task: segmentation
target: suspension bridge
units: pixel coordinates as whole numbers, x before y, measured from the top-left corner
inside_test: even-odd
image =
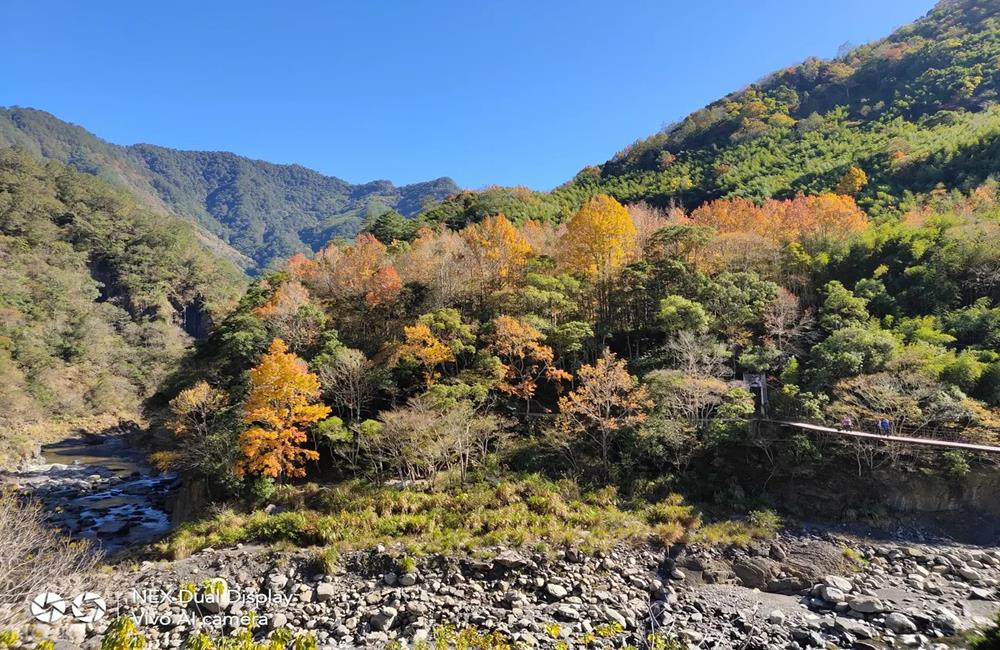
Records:
[[[811,423],[776,420],[760,420],[772,424],[805,430],[850,437],[929,446],[941,448],[956,449],[1000,454],[1000,446],[987,445],[899,435],[878,434],[861,431],[825,426]]]

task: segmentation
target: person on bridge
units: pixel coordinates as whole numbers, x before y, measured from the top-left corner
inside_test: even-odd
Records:
[[[844,415],[841,420],[839,430],[849,430],[853,428],[853,419],[848,415]]]
[[[892,427],[891,422],[886,418],[884,417],[879,420],[878,425],[878,429],[880,434],[885,435],[889,435],[891,431]]]

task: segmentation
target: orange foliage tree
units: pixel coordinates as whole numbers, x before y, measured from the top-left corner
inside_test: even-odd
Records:
[[[560,412],[556,420],[555,440],[573,455],[578,447],[595,446],[605,475],[610,473],[611,454],[615,441],[627,428],[638,424],[645,420],[646,414],[652,403],[645,388],[639,385],[637,379],[629,374],[625,362],[606,349],[594,365],[583,365],[576,375],[580,382],[579,387],[559,399]]]
[[[858,167],[851,165],[845,172],[840,179],[836,188],[837,194],[854,196],[860,192],[868,183],[868,178],[865,172]]]
[[[313,266],[309,267],[309,284],[324,298],[340,300],[363,295],[367,307],[376,307],[394,301],[402,287],[402,281],[388,256],[385,245],[371,234],[364,233],[357,236],[353,244],[344,248],[332,243],[319,253]]]
[[[499,357],[503,365],[504,377],[498,385],[499,390],[507,394],[525,400],[526,414],[530,409],[530,401],[535,393],[538,381],[543,377],[552,380],[568,380],[573,377],[553,364],[554,354],[551,348],[541,343],[542,333],[529,324],[515,318],[505,315],[494,319],[494,330],[492,343],[488,346],[487,351]]]
[[[296,280],[290,280],[279,286],[267,303],[255,309],[254,313],[272,325],[280,336],[287,342],[291,349],[300,351],[315,343],[322,333],[326,318],[322,311],[311,300],[309,292],[303,284]]]
[[[437,367],[447,363],[458,361],[460,355],[475,352],[475,334],[469,324],[463,322],[458,310],[451,308],[444,308],[422,315],[414,325],[405,327],[404,332],[405,341],[398,350],[399,358],[423,367],[428,385],[434,382]]]
[[[400,357],[423,367],[425,371],[425,378],[428,384],[433,383],[436,367],[445,363],[455,361],[454,351],[433,333],[429,324],[419,321],[413,325],[404,327],[404,333],[405,341],[399,350]]]
[[[240,442],[244,458],[237,468],[238,475],[251,474],[262,475],[274,478],[305,476],[304,463],[318,458],[318,452],[301,447],[307,439],[306,428],[329,415],[331,409],[326,405],[314,403],[320,395],[320,383],[316,375],[309,372],[305,361],[289,352],[283,340],[276,338],[257,366],[250,370],[250,390],[244,406],[244,423],[252,426],[241,434]]]
[[[818,239],[843,239],[866,229],[868,225],[867,217],[850,196],[827,193],[815,196],[798,196],[790,200],[768,200],[761,207],[746,199],[722,199],[705,204],[692,212],[691,217],[697,224],[710,226],[720,233],[749,233],[783,244]]]

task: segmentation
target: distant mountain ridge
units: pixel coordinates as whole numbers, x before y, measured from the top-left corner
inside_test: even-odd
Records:
[[[63,121],[44,111],[28,108],[0,108],[0,146],[17,146],[40,158],[58,161],[130,191],[149,207],[162,212],[173,212],[191,221],[263,268],[271,261],[301,251],[316,250],[333,237],[352,236],[362,229],[366,217],[393,209],[410,216],[460,190],[449,177],[398,187],[387,181],[379,180],[357,185],[296,165],[284,165],[255,160],[227,152],[184,151],[148,144],[121,146],[106,142],[81,127]]]

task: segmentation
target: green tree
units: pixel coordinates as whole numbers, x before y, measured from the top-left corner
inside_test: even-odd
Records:
[[[819,313],[820,325],[829,332],[851,326],[861,325],[868,321],[869,315],[867,308],[867,301],[856,296],[839,281],[834,280],[827,283],[824,287],[825,298]]]
[[[701,304],[678,295],[671,295],[662,299],[659,304],[658,317],[661,324],[666,332],[673,333],[680,331],[702,332],[707,330],[710,320],[704,308]]]

